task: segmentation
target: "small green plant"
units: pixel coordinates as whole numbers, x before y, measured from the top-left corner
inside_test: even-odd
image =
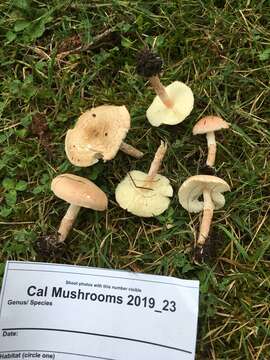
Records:
[[[19,41],[25,43],[30,43],[34,41],[43,35],[48,25],[53,19],[52,14],[54,9],[49,9],[45,7],[38,8],[34,2],[29,0],[13,0],[11,7],[11,13],[12,25],[10,29],[6,32],[6,45],[14,41]]]
[[[268,61],[266,60],[270,59],[270,48],[266,48],[266,49],[259,53],[259,59],[262,61]]]
[[[8,178],[4,178],[2,182],[2,186],[4,190],[3,194],[4,198],[5,201],[3,206],[0,206],[0,216],[4,217],[5,218],[9,216],[13,211],[15,208],[17,201],[19,191],[20,192],[24,192],[27,188],[27,182],[23,180],[16,181],[14,178],[10,178],[6,177]]]

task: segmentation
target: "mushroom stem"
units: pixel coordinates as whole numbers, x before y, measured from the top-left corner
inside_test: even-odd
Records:
[[[215,162],[216,152],[216,148],[215,133],[213,132],[208,132],[206,135],[207,139],[208,151],[208,155],[206,164],[211,167],[213,167]]]
[[[212,221],[214,205],[211,198],[210,191],[206,188],[203,192],[204,206],[202,222],[201,221],[199,236],[197,241],[197,245],[201,247],[204,245],[209,233],[211,222]]]
[[[159,170],[164,157],[167,150],[167,144],[162,141],[161,140],[161,144],[155,154],[155,156],[152,162],[149,170],[148,173],[145,184],[147,184],[151,183],[157,174]]]
[[[167,108],[171,108],[173,107],[173,103],[171,99],[169,97],[167,93],[165,88],[160,81],[159,77],[156,75],[149,78],[149,80],[151,85],[163,103]]]
[[[80,209],[80,206],[70,204],[67,211],[60,224],[58,231],[58,241],[59,243],[64,242],[68,235],[75,221]]]
[[[129,155],[135,158],[139,159],[139,158],[143,157],[144,153],[140,151],[134,147],[124,142],[122,142],[122,144],[120,146],[120,150]]]

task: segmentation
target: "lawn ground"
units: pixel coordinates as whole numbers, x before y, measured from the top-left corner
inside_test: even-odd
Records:
[[[200,280],[200,308],[197,349],[197,359],[241,360],[270,360],[270,165],[270,2],[261,0],[155,1],[46,1],[14,0],[0,2],[0,38],[0,85],[2,97],[0,103],[0,251],[1,275],[7,259],[56,262],[130,270]],[[192,127],[199,118],[209,114],[217,114],[232,124],[230,130],[217,134],[218,146],[215,174],[228,182],[232,191],[226,194],[226,206],[215,213],[210,239],[211,258],[205,263],[199,265],[192,262],[193,245],[201,216],[188,213],[179,205],[176,194],[181,183],[188,177],[202,172],[207,153],[205,137],[192,135]],[[66,131],[73,126],[79,114],[90,107],[104,104],[127,105],[132,119],[132,126],[126,141],[142,150],[146,155],[140,160],[135,160],[121,153],[112,161],[87,168],[73,167],[64,154],[64,140]],[[136,217],[119,208],[114,197],[115,187],[128,171],[135,168],[146,171],[162,138],[170,144],[161,172],[171,180],[175,195],[167,212],[157,218],[145,219]],[[194,110],[184,122],[174,127],[164,126],[152,128],[146,119],[145,113],[154,96],[152,89],[135,73],[136,53],[145,46],[153,47],[165,61],[162,81],[166,85],[175,80],[183,81],[192,88],[195,98]],[[109,210],[104,213],[82,210],[72,232],[64,246],[56,249],[47,246],[48,241],[55,233],[67,206],[63,201],[57,199],[50,190],[50,181],[56,174],[69,172],[90,178],[109,195]]]

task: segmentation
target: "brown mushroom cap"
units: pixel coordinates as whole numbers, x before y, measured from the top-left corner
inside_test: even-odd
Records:
[[[89,180],[82,177],[67,173],[59,175],[53,179],[51,185],[51,189],[57,197],[71,204],[81,207],[89,208],[95,210],[102,211],[106,209],[108,205],[108,200],[106,194],[98,187],[94,183]]]
[[[230,124],[221,118],[217,116],[207,116],[202,118],[197,122],[193,128],[193,135],[202,134],[204,134],[210,132],[217,131],[223,129],[229,128]]]
[[[92,165],[98,161],[101,157],[105,161],[110,160],[115,157],[130,127],[130,114],[125,106],[104,105],[88,110],[79,117],[74,129],[68,130],[65,141],[65,149],[67,157],[73,165],[85,167]]]

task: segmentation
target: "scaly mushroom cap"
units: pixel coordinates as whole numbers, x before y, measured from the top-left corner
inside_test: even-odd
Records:
[[[108,200],[106,194],[98,187],[94,183],[89,180],[82,177],[67,173],[59,175],[53,179],[51,185],[51,189],[57,197],[71,204],[82,207],[100,211],[107,209],[108,204]]]
[[[188,86],[183,83],[179,81],[176,81],[165,87],[167,93],[169,97],[173,103],[173,107],[169,108],[165,106],[158,96],[155,97],[152,103],[148,109],[146,115],[150,123],[154,126],[159,126],[162,124],[170,125],[174,125],[182,122],[191,112],[193,108],[194,102],[194,98],[192,90]]]
[[[115,157],[124,138],[125,138],[130,126],[130,114],[125,106],[120,106],[104,105],[88,110],[79,117],[74,129],[68,131],[65,140],[65,149],[67,157],[72,164],[77,166],[86,167],[95,164],[101,158],[105,161],[110,160]]]
[[[222,193],[226,191],[230,191],[230,187],[224,180],[214,176],[206,175],[197,175],[189,178],[182,184],[179,190],[178,195],[180,204],[184,207],[187,211],[196,213],[202,211],[204,207],[204,202],[199,200],[200,196],[202,196],[204,190],[207,189],[210,191],[211,198],[216,210],[222,208],[225,203],[225,199]]]
[[[157,216],[164,212],[168,207],[170,202],[170,198],[173,194],[173,190],[167,178],[158,174],[150,184],[145,185],[147,178],[147,174],[140,171],[135,170],[128,173],[127,175],[118,185],[115,192],[116,200],[121,207],[126,210],[135,215],[143,217],[150,217]]]
[[[155,53],[148,49],[144,49],[138,54],[137,59],[137,63],[136,70],[139,75],[148,78],[158,75],[161,71],[163,65],[162,60],[159,56],[159,55]]]
[[[202,118],[197,122],[193,128],[193,135],[202,134],[204,134],[210,132],[217,131],[223,129],[229,128],[230,124],[221,118],[217,116],[207,116]]]

